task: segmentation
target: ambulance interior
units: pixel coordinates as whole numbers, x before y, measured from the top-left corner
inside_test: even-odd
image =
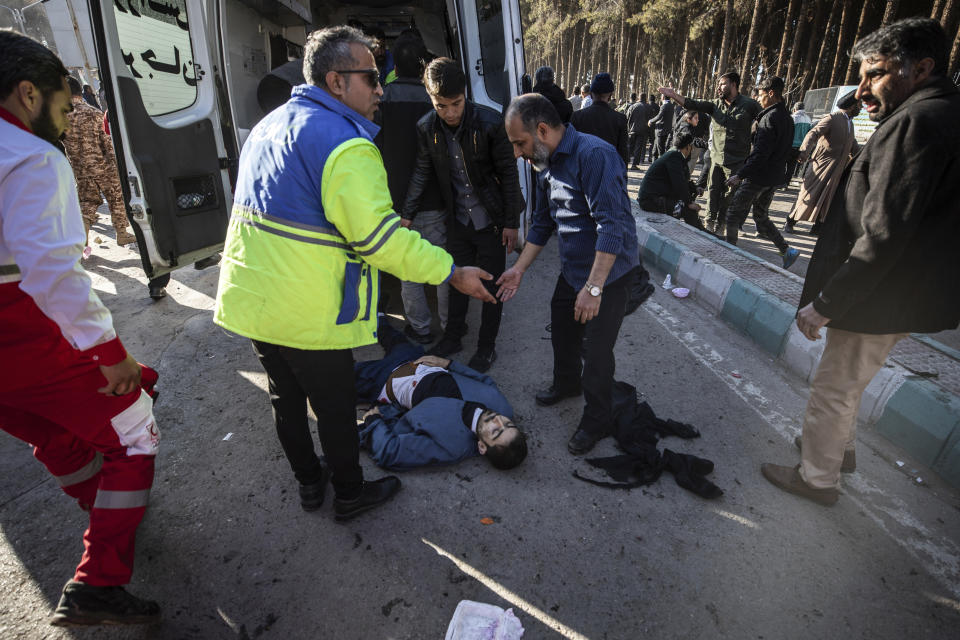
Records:
[[[224,59],[224,70],[237,137],[241,146],[251,128],[265,115],[257,101],[257,87],[264,76],[277,67],[302,56],[308,30],[358,20],[369,30],[382,29],[386,36],[387,50],[400,33],[412,27],[420,32],[429,51],[434,55],[463,59],[455,0],[410,0],[400,3],[390,0],[366,0],[359,2],[335,2],[315,0],[308,12],[298,11],[293,0],[286,0],[287,4],[262,0],[226,0],[221,3],[220,29]],[[502,22],[497,15],[502,50]],[[470,1],[459,5],[469,4],[472,10],[475,5]]]

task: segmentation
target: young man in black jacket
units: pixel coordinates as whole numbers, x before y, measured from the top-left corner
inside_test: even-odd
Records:
[[[447,210],[447,248],[457,264],[478,266],[494,275],[486,284],[491,292],[497,291],[494,282],[505,269],[506,252],[512,252],[516,244],[519,225],[519,217],[523,204],[518,171],[512,148],[505,132],[503,118],[497,111],[470,101],[465,98],[466,78],[459,64],[448,58],[438,58],[428,65],[424,73],[424,84],[434,108],[417,122],[418,157],[402,211],[403,224],[410,227],[434,176]],[[495,345],[501,318],[501,305],[483,303],[477,351],[469,362],[470,368],[485,373],[496,359]],[[467,297],[451,289],[449,295],[448,319],[443,337],[429,354],[447,357],[462,350],[461,340],[466,331]]]
[[[727,212],[726,223],[726,242],[737,245],[739,227],[743,224],[752,206],[752,214],[759,234],[776,245],[783,259],[783,268],[787,269],[796,261],[800,251],[790,247],[769,217],[768,212],[774,193],[783,182],[793,137],[793,120],[783,101],[784,81],[778,77],[772,76],[764,79],[757,87],[761,111],[757,117],[757,125],[752,149],[744,164],[726,182],[727,186],[736,189]]]

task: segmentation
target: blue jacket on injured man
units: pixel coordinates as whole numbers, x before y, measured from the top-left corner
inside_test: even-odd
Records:
[[[355,363],[356,388],[358,400],[377,403],[365,416],[359,434],[361,447],[367,449],[377,465],[388,469],[399,470],[456,463],[477,455],[485,456],[495,468],[507,469],[517,466],[526,457],[526,436],[513,424],[513,409],[491,378],[457,362],[435,356],[425,356],[423,349],[409,342],[396,330],[381,321],[379,329],[379,341],[386,351],[384,359]]]

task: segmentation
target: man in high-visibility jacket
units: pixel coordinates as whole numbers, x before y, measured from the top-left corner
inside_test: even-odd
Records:
[[[372,140],[379,128],[371,122],[382,94],[370,39],[351,27],[337,26],[312,33],[306,45],[303,73],[308,83],[294,88],[290,100],[263,119],[251,132],[241,154],[232,218],[226,240],[214,321],[222,327],[249,338],[267,374],[278,436],[300,487],[301,506],[309,511],[321,507],[328,478],[333,480],[335,519],[345,521],[389,499],[401,486],[393,475],[365,483],[359,463],[352,348],[376,342],[379,268],[406,280],[437,285],[447,281],[459,290],[485,301],[495,301],[481,283],[492,276],[477,268],[455,267],[449,254],[401,226],[400,218],[393,210],[381,157]],[[307,399],[316,414],[325,463],[316,455],[307,422]]]

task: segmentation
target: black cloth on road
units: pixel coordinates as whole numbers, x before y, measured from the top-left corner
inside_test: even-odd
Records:
[[[656,446],[660,438],[671,435],[687,439],[700,437],[699,431],[691,425],[668,419],[658,418],[648,403],[639,401],[636,390],[632,385],[618,381],[613,386],[614,437],[624,454],[610,457],[586,459],[591,466],[604,470],[616,482],[606,482],[585,477],[574,471],[574,477],[600,487],[630,489],[653,483],[658,479],[665,470],[672,472],[678,485],[704,498],[713,499],[723,496],[723,491],[704,476],[713,472],[714,466],[712,461],[688,454],[676,453],[666,448],[661,454]]]

